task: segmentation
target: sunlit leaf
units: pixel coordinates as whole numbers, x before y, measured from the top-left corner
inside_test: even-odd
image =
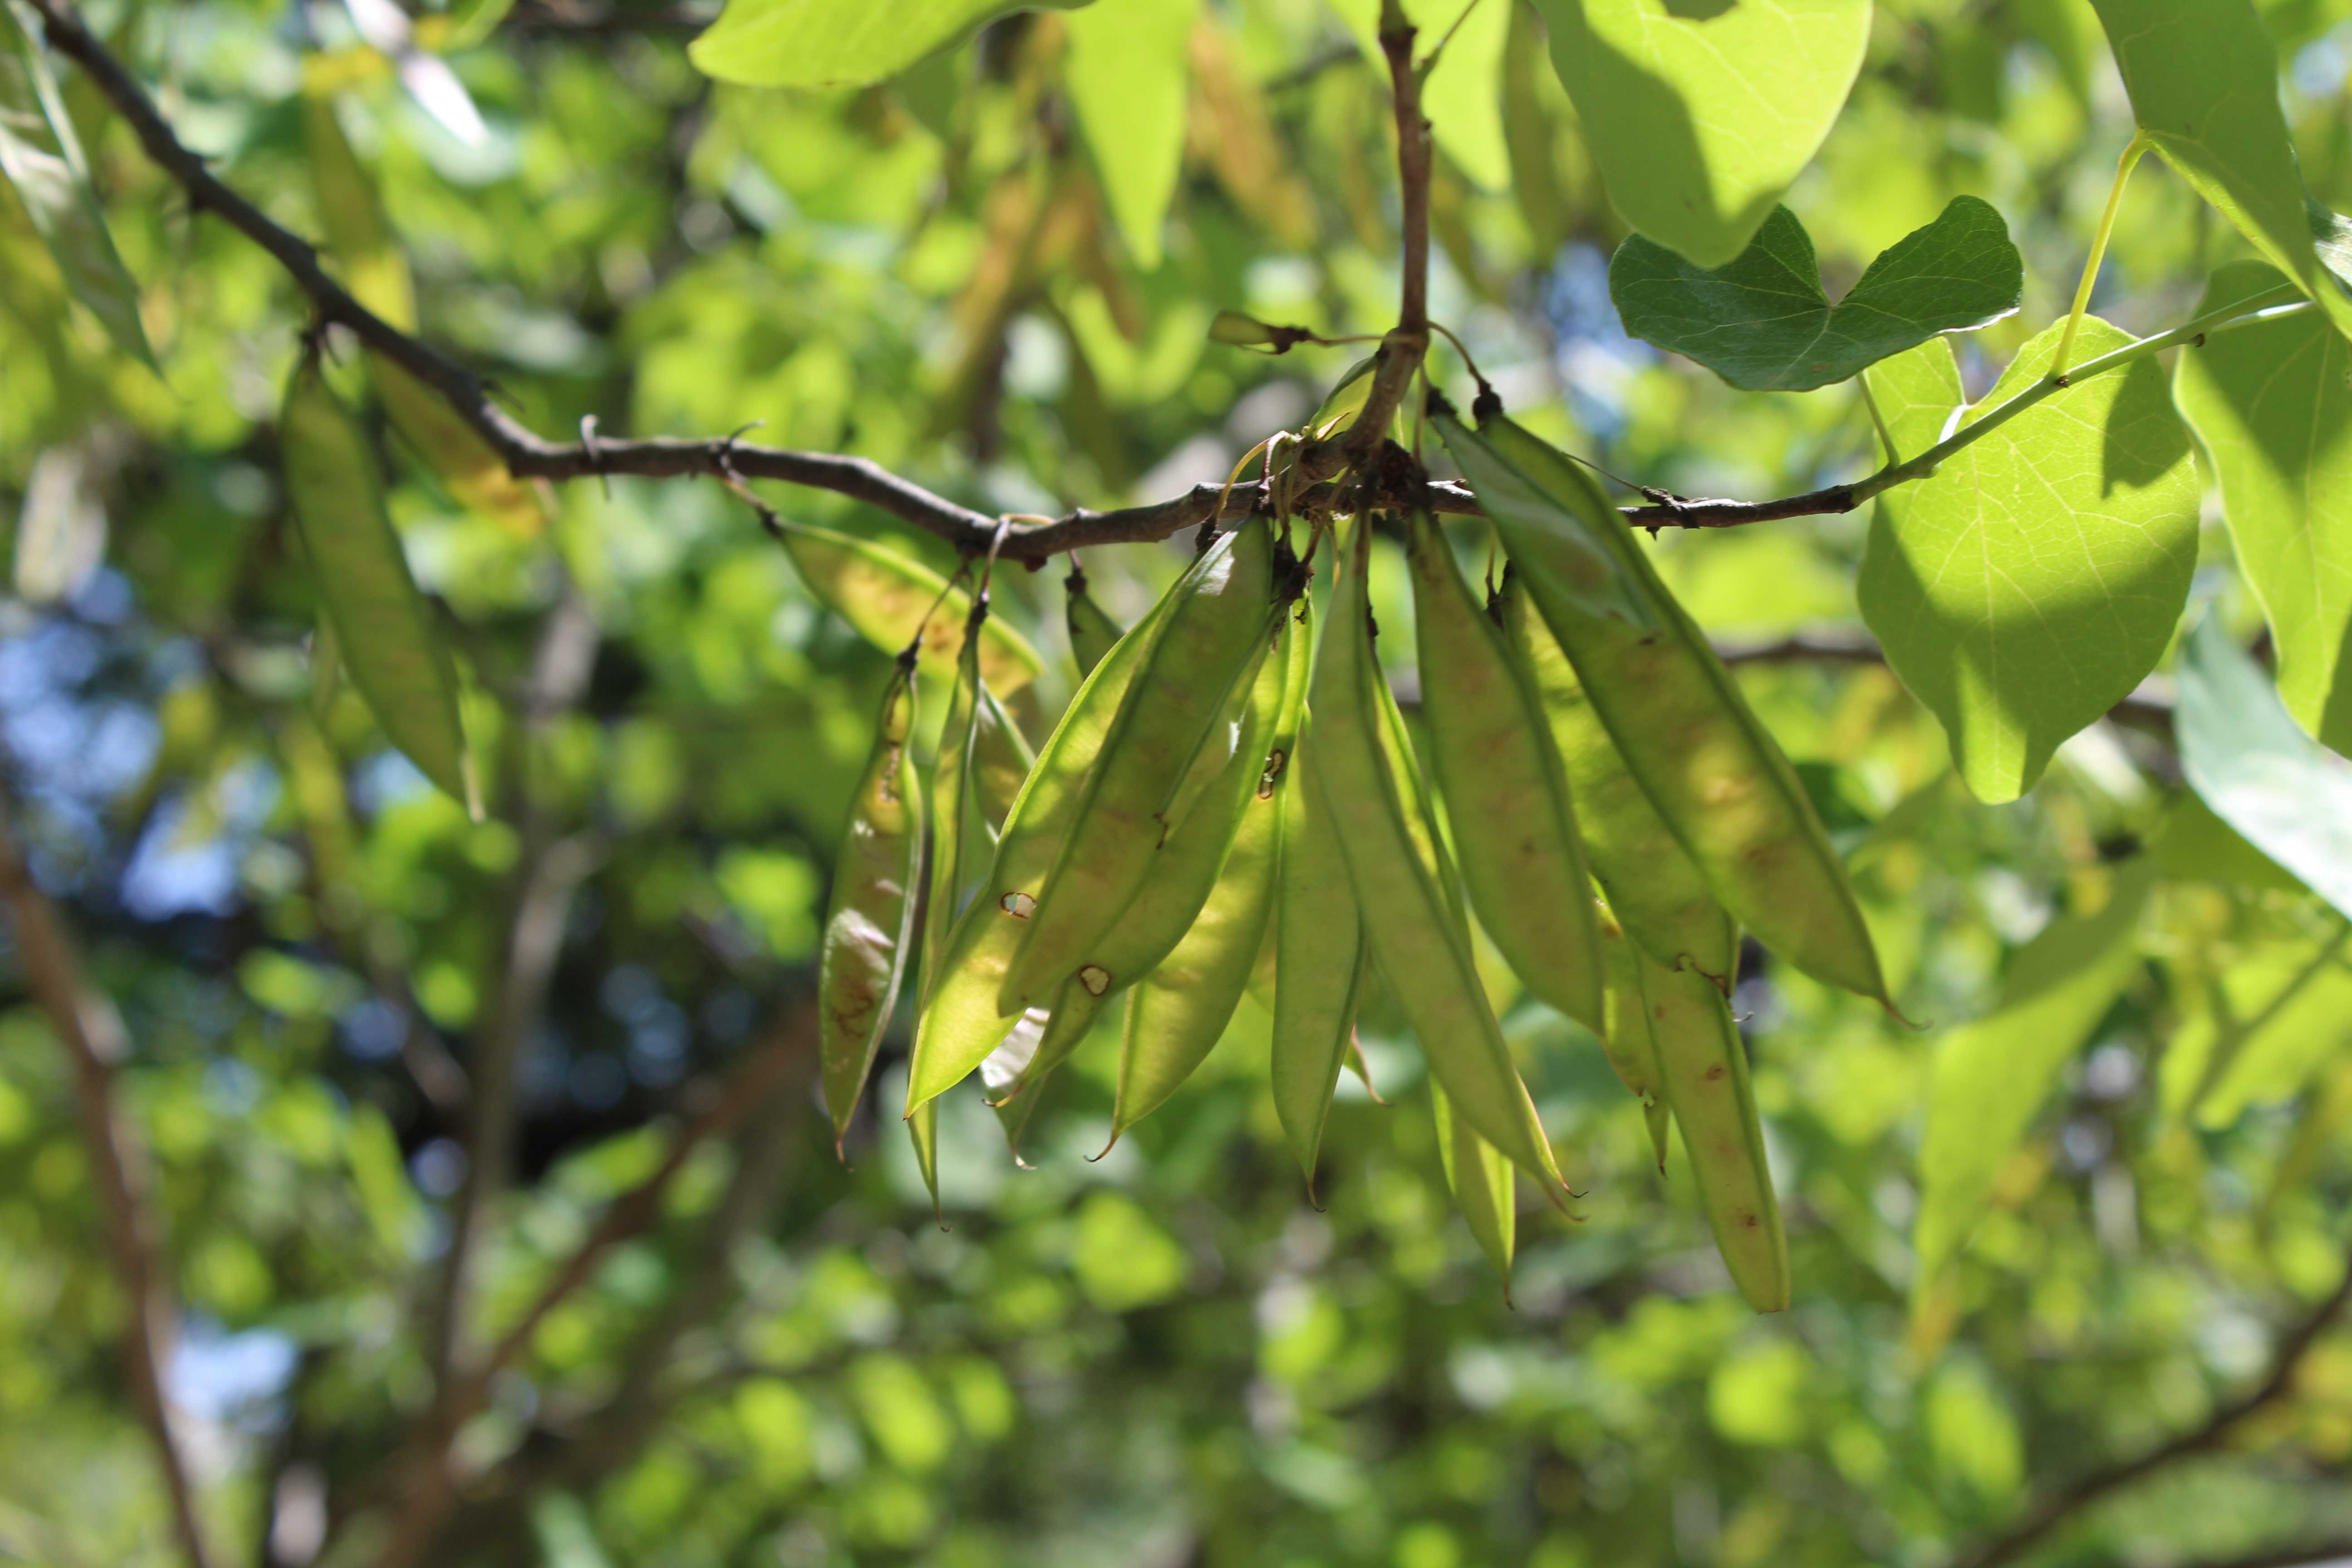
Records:
[[[1424,59],[1452,30],[1436,66],[1422,83],[1421,106],[1437,146],[1475,185],[1500,191],[1510,184],[1511,169],[1502,115],[1502,58],[1509,37],[1511,7],[1484,0],[1474,5],[1463,0],[1405,0],[1402,10],[1415,29],[1414,58]],[[1388,68],[1379,39],[1381,0],[1330,0],[1371,67],[1386,81]]]
[[[2196,554],[2199,493],[2187,437],[2160,369],[2146,359],[2052,396],[1946,460],[1933,477],[1887,492],[1879,499],[1858,584],[1859,606],[1899,677],[1944,724],[1964,780],[1980,801],[2003,802],[2033,786],[2060,742],[2103,715],[2156,666],[2185,603]],[[1995,407],[2041,379],[2054,346],[2055,327],[2030,341],[1972,415]],[[1949,344],[1935,339],[1886,365],[1907,399],[1927,378],[1910,359],[1950,359]],[[2084,321],[2076,351],[2085,359],[2131,342],[2123,331],[2092,317]]]
[[[2278,691],[2298,723],[2340,753],[2352,753],[2352,673],[2344,661],[2347,633],[2352,633],[2352,346],[2324,321],[2307,312],[2234,329],[2181,354],[2176,371],[2176,401],[2215,465],[2238,564],[2263,606],[2278,652]],[[2273,268],[2242,261],[2222,268],[2209,282],[2200,315],[2261,292],[2284,280]]]
[[[1832,306],[1823,291],[1811,240],[1793,213],[1777,206],[1740,257],[1720,269],[1703,269],[1639,234],[1626,239],[1610,264],[1611,292],[1628,332],[1706,364],[1736,387],[1798,392],[1838,382],[1941,332],[1979,328],[2016,310],[2021,295],[2022,264],[1998,211],[1976,197],[1956,196],[1934,223],[1915,231],[1876,258],[1850,292]]]
[[[1085,0],[730,0],[717,23],[694,40],[688,52],[695,66],[717,79],[768,87],[835,87],[861,85],[887,78],[999,17],[1025,10],[1077,7]]]
[[[2343,331],[2352,333],[2352,307],[2327,253],[2339,242],[2340,219],[2313,206],[2303,182],[2280,100],[2277,48],[2249,0],[2092,0],[2110,42],[2142,131],[2175,172],[2234,225],[2264,258],[2292,276]]]
[[[1076,10],[1068,19],[1064,85],[1099,174],[1107,204],[1138,266],[1157,268],[1162,250],[1160,229],[1175,190],[1184,149],[1188,62],[1186,43],[1199,0],[1116,0]]]
[[[2176,721],[2183,772],[2189,784],[2221,820],[2344,914],[2352,919],[2352,762],[2320,746],[2296,725],[2263,671],[2235,644],[2215,616],[2208,616],[2186,641],[2178,673],[2179,694]]]
[[[1701,267],[1723,267],[1738,256],[1824,140],[1859,70],[1870,29],[1871,0],[1536,0],[1549,27],[1552,61],[1575,106],[1614,207],[1634,228]]]
[[[2138,862],[2116,873],[2106,904],[2092,916],[2062,918],[2013,957],[1998,1010],[1948,1033],[1937,1044],[1933,1090],[1919,1162],[1921,1197],[1914,1234],[1917,1263],[1914,1291],[1925,1291],[1965,1243],[1983,1212],[1997,1173],[2030,1125],[2066,1061],[2079,1049],[2138,967],[2133,935],[2152,882],[2152,868]]]
[[[150,367],[157,368],[140,315],[139,290],[115,248],[71,120],[39,43],[39,24],[22,0],[9,0],[0,29],[0,170],[51,254],[71,294],[94,314],[117,346]]]

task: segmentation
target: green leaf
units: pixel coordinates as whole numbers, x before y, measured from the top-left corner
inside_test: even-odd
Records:
[[[1458,19],[1461,23],[1422,86],[1421,103],[1436,144],[1469,180],[1486,190],[1502,190],[1511,183],[1511,166],[1503,118],[1503,59],[1510,31],[1510,5],[1482,0],[1465,8],[1465,0],[1404,0],[1403,12],[1416,29],[1414,58],[1423,60]],[[1379,40],[1380,0],[1330,0],[1385,87],[1388,68]]]
[[[1549,26],[1553,63],[1576,108],[1613,205],[1632,226],[1704,268],[1734,261],[1824,140],[1860,68],[1870,27],[1871,0],[1534,0]]]
[[[2093,916],[2062,918],[2014,955],[1997,1011],[1947,1034],[1937,1047],[1932,1096],[1920,1157],[1921,1201],[1913,1237],[1917,1258],[1914,1292],[1925,1292],[1965,1242],[1983,1211],[2000,1169],[2026,1131],[2065,1063],[2082,1046],[2133,975],[2139,961],[2132,936],[2153,881],[2153,868],[2142,860],[2119,870],[2106,904]]]
[[[2352,623],[2352,344],[2308,310],[2214,335],[2200,350],[2183,351],[2176,370],[2175,401],[2214,462],[2238,563],[2265,611],[2278,653],[2280,694],[2298,723],[2336,752],[2352,753],[2352,672],[2342,660]],[[2242,261],[2219,269],[2209,283],[2200,315],[2273,287],[2284,280],[2272,267]]]
[[[278,426],[289,496],[351,679],[388,737],[430,780],[480,816],[478,794],[460,721],[456,675],[384,508],[380,474],[363,437],[323,380],[314,362],[306,358],[293,373]]]
[[[716,79],[756,86],[809,88],[857,86],[881,80],[1004,16],[1045,8],[1075,9],[1087,0],[730,0],[717,22],[690,44],[688,54],[694,66]]]
[[[69,292],[96,316],[116,346],[154,370],[157,366],[141,319],[138,287],[116,252],[70,118],[40,45],[38,19],[18,0],[9,0],[0,38],[0,169],[54,259]]]
[[[2141,130],[2169,165],[2249,239],[2263,256],[2294,278],[2344,331],[2352,332],[2352,305],[2329,264],[2339,220],[2312,204],[2304,185],[2280,100],[2277,49],[2249,0],[2092,0],[2111,44]]]
[[[1197,0],[1118,0],[1077,10],[1067,22],[1068,45],[1064,71],[1065,88],[1100,176],[1106,201],[1138,265],[1149,270],[1162,259],[1161,227],[1176,187],[1183,153],[1188,71],[1186,41],[1198,9]]]
[[[1944,723],[1964,781],[1980,801],[2006,802],[2033,785],[2060,742],[2102,716],[2156,666],[2184,605],[2196,557],[2199,491],[2187,436],[2158,366],[2146,359],[2050,397],[1949,458],[1933,477],[1880,497],[1857,586],[1861,610],[1901,679]],[[1909,400],[1951,372],[1949,344],[1934,339],[1867,375],[1904,398],[1912,441],[1928,416]],[[2055,345],[2056,326],[2030,341],[1973,416],[2002,404],[2040,380]],[[2085,360],[2134,341],[2111,324],[2086,317],[2076,351]],[[1932,371],[1908,361],[1940,360]]]
[[[1611,262],[1610,290],[1629,333],[1697,361],[1742,389],[1802,391],[1836,383],[1941,332],[1977,329],[2016,311],[2021,297],[2022,262],[1998,212],[1980,199],[1955,196],[1937,219],[1881,253],[1845,298],[1832,307],[1822,289],[1812,243],[1801,222],[1786,206],[1776,207],[1745,251],[1726,268],[1703,269],[1640,234],[1628,237]]]
[[[2215,617],[2209,616],[2187,639],[2179,668],[2179,702],[2176,720],[2183,773],[2189,784],[2221,820],[2347,917],[2352,917],[2352,762],[2320,746],[2297,726],[2262,668],[2234,643]]]
[[[2160,1105],[2168,1118],[2194,1110],[2197,1123],[2210,1129],[2227,1128],[2252,1105],[2278,1103],[2293,1097],[2352,1031],[2352,963],[2347,963],[2347,930],[2343,926],[2321,938],[2264,948],[2234,963],[2213,983],[2207,1006],[2190,1016],[2167,1045],[2160,1065]]]

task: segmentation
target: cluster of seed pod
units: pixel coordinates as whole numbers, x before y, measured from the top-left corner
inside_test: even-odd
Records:
[[[1471,428],[1435,405],[1433,426],[1479,497],[1510,559],[1499,588],[1479,602],[1433,518],[1405,517],[1431,769],[1425,775],[1378,660],[1368,590],[1370,522],[1335,526],[1327,537],[1337,569],[1321,631],[1286,530],[1256,518],[1214,538],[1145,618],[1123,635],[1075,584],[1069,629],[1087,679],[1033,760],[983,679],[985,594],[971,600],[938,762],[921,795],[908,753],[916,646],[904,656],[853,814],[824,947],[825,1090],[838,1127],[847,1126],[919,925],[921,955],[907,1114],[934,1193],[936,1097],[977,1070],[1015,1146],[1042,1085],[1117,1000],[1124,1009],[1112,1138],[1163,1103],[1209,1055],[1244,994],[1255,990],[1272,1014],[1271,1089],[1282,1130],[1311,1182],[1339,1073],[1355,1059],[1355,1011],[1375,965],[1426,1059],[1446,1176],[1475,1236],[1508,1279],[1518,1173],[1565,1206],[1559,1167],[1479,976],[1473,930],[1482,931],[1532,994],[1591,1029],[1645,1110],[1660,1164],[1677,1124],[1718,1247],[1738,1286],[1759,1311],[1788,1305],[1788,1253],[1730,997],[1742,928],[1809,975],[1888,1002],[1854,892],[1793,770],[1614,510],[1571,461],[1496,411]]]

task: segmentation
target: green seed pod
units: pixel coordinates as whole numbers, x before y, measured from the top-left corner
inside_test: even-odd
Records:
[[[1272,535],[1264,522],[1252,521],[1218,539],[1165,595],[1170,607],[1104,740],[1098,763],[1088,775],[1055,865],[1035,895],[1036,906],[997,1000],[1001,1011],[1011,1015],[1050,994],[1083,963],[1087,948],[1115,923],[1150,876],[1156,857],[1181,816],[1183,784],[1203,746],[1232,741],[1216,722],[1235,692],[1244,691],[1267,648],[1273,615]]]
[[[1403,758],[1391,759],[1402,735],[1374,657],[1366,578],[1370,537],[1360,523],[1349,548],[1342,548],[1329,624],[1321,636],[1312,689],[1318,775],[1340,843],[1371,951],[1419,1040],[1433,1074],[1478,1134],[1557,1192],[1565,1186],[1532,1104],[1514,1066],[1477,974],[1459,887]]]
[[[1693,970],[1673,971],[1644,959],[1642,984],[1650,1014],[1661,1079],[1691,1163],[1700,1198],[1722,1257],[1743,1295],[1758,1312],[1783,1311],[1791,1302],[1791,1279],[1785,1235],[1771,1181],[1745,1049],[1723,992]]]
[[[1729,937],[1730,925],[1698,868],[1653,807],[1592,709],[1568,658],[1531,605],[1522,578],[1515,570],[1507,573],[1500,596],[1506,641],[1538,691],[1544,717],[1575,796],[1590,866],[1624,931],[1656,960],[1672,964],[1686,963],[1727,984],[1736,957]]]
[[[1486,420],[1475,437],[1442,414],[1434,424],[1475,486],[1528,483],[1555,502],[1567,523],[1551,532],[1497,518],[1507,546],[1623,762],[1725,909],[1778,954],[1813,977],[1892,1005],[1858,899],[1796,773],[1701,632],[1665,587],[1623,521],[1581,470],[1562,455],[1499,415]],[[1570,582],[1582,559],[1569,560],[1564,547],[1572,529],[1576,539],[1601,539],[1643,608],[1641,621],[1598,610]]]
[[[1471,906],[1504,959],[1536,996],[1591,1028],[1601,1027],[1601,964],[1597,920],[1570,783],[1549,733],[1541,700],[1532,678],[1512,658],[1500,628],[1474,601],[1442,531],[1432,518],[1420,517],[1409,531],[1420,659],[1433,764],[1452,830],[1451,839]]]

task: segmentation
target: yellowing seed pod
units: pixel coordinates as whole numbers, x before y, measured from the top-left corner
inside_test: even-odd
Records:
[[[913,934],[923,819],[908,744],[916,703],[911,663],[899,664],[886,692],[876,742],[856,790],[835,872],[820,957],[820,1059],[822,1085],[839,1150],[887,1024]]]
[[[1498,415],[1486,419],[1475,436],[1442,412],[1433,422],[1473,484],[1484,493],[1530,489],[1553,503],[1555,527],[1536,527],[1527,517],[1496,516],[1507,547],[1624,763],[1725,909],[1769,948],[1804,973],[1892,1005],[1859,900],[1796,773],[1703,635],[1664,584],[1622,518],[1582,471],[1558,451]],[[1613,566],[1615,582],[1638,605],[1631,617],[1597,607],[1580,576],[1596,541]]]

